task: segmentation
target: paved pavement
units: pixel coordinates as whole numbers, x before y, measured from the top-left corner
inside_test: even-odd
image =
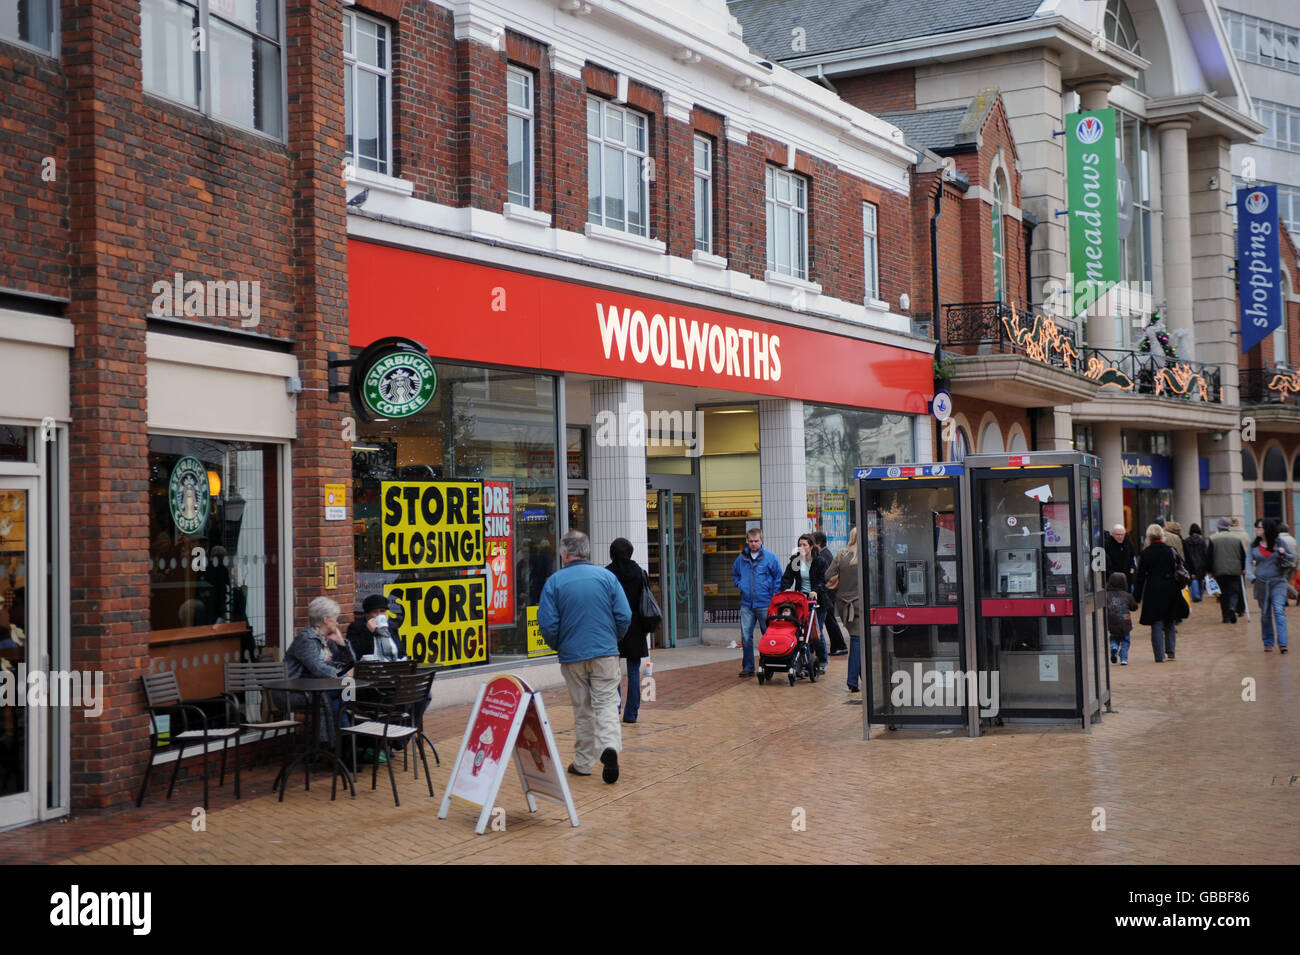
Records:
[[[0,833],[0,862],[44,860],[80,863],[744,863],[767,862],[1158,863],[1294,863],[1300,848],[1300,740],[1298,655],[1262,652],[1258,618],[1230,627],[1217,623],[1215,606],[1202,604],[1180,632],[1178,662],[1152,663],[1146,628],[1137,628],[1130,667],[1112,669],[1116,711],[1086,734],[1074,728],[1005,727],[973,740],[957,734],[882,732],[861,740],[861,708],[847,701],[844,657],[834,658],[826,680],[759,686],[736,678],[738,650],[721,662],[656,669],[656,700],[642,705],[641,722],[624,730],[623,776],[615,786],[569,776],[582,825],[571,828],[561,807],[545,801],[531,816],[515,781],[508,777],[498,803],[505,811],[505,830],[475,836],[473,810],[454,803],[448,820],[436,819],[437,808],[468,714],[466,705],[430,710],[425,723],[444,760],[433,776],[438,800],[408,774],[399,778],[403,805],[395,809],[385,775],[372,793],[365,775],[357,799],[330,802],[327,782],[304,793],[299,778],[281,804],[269,795],[270,771],[245,774],[245,799],[235,802],[225,786],[206,817],[206,831],[194,832],[189,811],[198,783],[180,787],[170,804],[157,789],[143,808]],[[549,691],[547,705],[565,762],[572,755],[572,712],[562,691]],[[1256,702],[1243,702],[1243,678],[1254,679]],[[1292,627],[1300,626],[1300,609],[1290,609]]]

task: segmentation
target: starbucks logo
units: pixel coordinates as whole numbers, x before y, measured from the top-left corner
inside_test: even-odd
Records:
[[[184,536],[193,536],[201,533],[207,522],[210,506],[210,497],[207,470],[203,463],[193,456],[184,456],[173,467],[169,481],[169,502],[172,519],[178,531]]]
[[[1092,144],[1097,142],[1102,136],[1104,129],[1102,122],[1095,117],[1087,117],[1079,121],[1076,128],[1077,139],[1084,144]]]
[[[364,373],[360,394],[365,404],[375,415],[386,418],[402,418],[416,414],[427,406],[434,396],[437,380],[433,364],[427,357],[412,351],[383,353]]]
[[[1268,195],[1261,191],[1254,191],[1249,194],[1245,201],[1245,205],[1248,212],[1253,215],[1259,214],[1267,210],[1269,204]]]

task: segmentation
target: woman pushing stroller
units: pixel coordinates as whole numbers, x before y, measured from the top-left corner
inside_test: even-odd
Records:
[[[783,590],[796,590],[806,595],[816,603],[816,614],[817,626],[813,642],[819,671],[825,672],[827,661],[827,652],[822,630],[827,613],[831,606],[830,598],[825,586],[828,560],[822,552],[814,553],[815,544],[812,534],[801,534],[798,540],[798,549],[792,556],[782,577],[781,586]]]

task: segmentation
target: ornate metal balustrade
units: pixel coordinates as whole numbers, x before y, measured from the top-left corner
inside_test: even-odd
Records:
[[[1210,403],[1222,403],[1221,375],[1218,366],[1165,358],[1128,349],[1107,349],[1084,347],[1082,373],[1105,386],[1113,386],[1126,392],[1184,399]]]
[[[1239,382],[1240,400],[1242,404],[1283,404],[1293,406],[1300,406],[1300,370],[1271,364],[1261,368],[1243,368],[1239,370]]]
[[[1080,357],[1078,327],[1072,322],[1037,312],[1020,302],[995,302],[955,303],[945,305],[943,348],[962,355],[997,354],[1023,354],[1034,360],[1075,371],[1079,370]]]

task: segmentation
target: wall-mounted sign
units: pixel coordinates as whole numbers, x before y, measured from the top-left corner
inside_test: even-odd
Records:
[[[423,410],[434,399],[437,383],[436,371],[424,347],[409,338],[383,338],[366,347],[352,364],[351,383],[354,405],[368,418],[392,419],[409,417]]]
[[[420,570],[482,567],[484,563],[483,487],[481,482],[451,481],[447,482],[381,482],[382,570]]]
[[[898,413],[924,414],[933,388],[933,357],[929,353],[803,327],[803,319],[792,313],[788,324],[592,286],[354,240],[349,240],[349,331],[355,344],[390,333],[421,334],[437,321],[437,356],[445,359],[574,372],[678,385],[728,388],[754,394],[865,407]],[[458,316],[453,322],[435,319],[445,314]],[[557,463],[547,460],[548,475]]]
[[[1159,489],[1168,489],[1172,487],[1172,476],[1171,459],[1164,456],[1140,454],[1124,454],[1121,458],[1121,470],[1123,479],[1122,486]]]
[[[210,504],[209,480],[206,466],[194,456],[186,455],[175,464],[170,475],[168,490],[170,512],[177,531],[184,536],[193,536],[202,532],[209,516]]]
[[[409,656],[417,662],[445,666],[487,661],[486,600],[486,581],[481,575],[447,580],[410,582],[384,585],[383,594],[400,607],[403,617],[398,628],[398,635]]]
[[[325,521],[341,521],[346,520],[346,486],[342,484],[326,484],[324,487]]]
[[[1068,180],[1067,195],[1069,228],[1070,266],[1074,281],[1072,311],[1076,315],[1101,299],[1119,280],[1119,233],[1117,217],[1118,192],[1114,108],[1068,114],[1065,119]]]
[[[1241,319],[1241,346],[1243,355],[1280,326],[1283,320],[1283,303],[1281,291],[1280,248],[1278,232],[1279,215],[1276,184],[1238,189],[1236,197],[1238,220],[1237,238],[1238,266],[1237,273]]]

